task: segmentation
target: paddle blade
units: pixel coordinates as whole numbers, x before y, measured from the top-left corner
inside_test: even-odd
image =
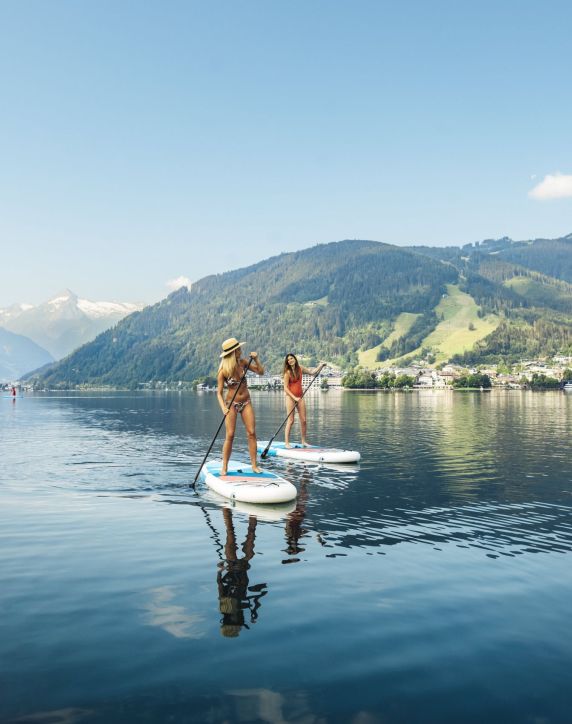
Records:
[[[273,437],[268,443],[266,447],[262,453],[261,452],[261,457],[262,459],[266,459],[267,456],[270,448],[274,439]]]

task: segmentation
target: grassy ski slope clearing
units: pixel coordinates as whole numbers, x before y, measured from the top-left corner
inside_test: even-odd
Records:
[[[436,363],[446,361],[456,354],[465,352],[473,347],[476,343],[490,334],[500,325],[500,318],[496,315],[489,315],[479,319],[478,312],[479,308],[471,296],[461,291],[457,285],[447,284],[447,296],[441,299],[435,310],[437,315],[441,320],[434,331],[426,337],[417,349],[409,353],[407,357],[420,353],[422,348],[430,348],[436,356]],[[385,364],[390,365],[399,364],[400,359],[388,360]]]
[[[359,360],[360,365],[370,369],[373,369],[378,366],[377,357],[378,352],[383,348],[389,348],[394,341],[406,335],[409,331],[420,314],[404,312],[398,315],[394,323],[394,329],[382,343],[372,348],[358,352]]]

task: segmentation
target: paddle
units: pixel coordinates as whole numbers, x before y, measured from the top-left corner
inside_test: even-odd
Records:
[[[273,441],[290,417],[294,412],[299,402],[304,396],[307,391],[311,386],[325,365],[321,365],[317,371],[314,375],[312,379],[304,390],[301,396],[292,409],[286,417],[276,432],[269,441],[261,456],[262,460],[266,458]]]
[[[197,480],[204,465],[220,431],[225,421],[226,414],[221,421],[218,428],[198,470],[193,482],[190,487],[195,488]],[[240,387],[244,380],[254,358],[251,356],[248,361],[247,365],[228,406],[230,408],[232,405]]]

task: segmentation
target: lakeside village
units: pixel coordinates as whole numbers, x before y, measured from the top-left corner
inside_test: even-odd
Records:
[[[524,360],[509,367],[505,364],[470,367],[447,363],[435,368],[421,362],[403,367],[381,367],[372,371],[361,366],[346,371],[329,364],[318,376],[312,385],[312,390],[347,389],[409,390],[448,389],[453,390],[473,389],[484,390],[493,389],[572,390],[572,356],[559,355],[547,360]],[[216,390],[216,378],[208,377],[191,382],[156,380],[138,383],[137,390],[180,391],[192,389],[201,392]],[[260,376],[248,372],[247,381],[249,388],[273,391],[281,390],[283,386],[282,375],[267,375]],[[9,382],[0,380],[0,388],[5,392],[19,394],[36,391],[52,391],[17,380]],[[125,389],[111,385],[106,386],[85,384],[69,387],[75,390],[107,391]],[[302,386],[307,387],[314,377],[304,374]]]
[[[505,365],[492,365],[469,368],[453,364],[446,364],[438,368],[414,364],[404,367],[383,367],[373,370],[357,367],[350,371],[344,371],[331,366],[326,367],[317,377],[313,385],[314,389],[375,389],[396,390],[405,389],[564,389],[572,392],[572,356],[557,356],[548,361],[523,361],[509,368]],[[259,375],[248,373],[247,380],[249,387],[256,389],[277,390],[283,387],[282,375]],[[216,380],[208,378],[195,386],[198,391],[216,391]],[[303,386],[307,387],[314,378],[310,375],[303,374]]]

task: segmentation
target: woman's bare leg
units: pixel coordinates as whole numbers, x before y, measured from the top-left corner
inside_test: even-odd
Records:
[[[301,441],[303,446],[310,446],[306,439],[307,425],[306,405],[304,400],[300,400],[298,404],[298,414],[300,422],[301,430]]]
[[[227,472],[228,462],[231,456],[235,431],[236,425],[237,411],[232,407],[230,411],[226,416],[225,421],[226,437],[223,446],[222,465],[221,474],[226,476]]]
[[[257,443],[255,425],[255,414],[251,403],[244,407],[241,416],[246,429],[248,446],[253,472],[262,472],[257,463]]]
[[[286,404],[288,416],[285,428],[285,447],[288,448],[290,447],[289,437],[291,429],[294,423],[295,412],[292,412],[295,406],[295,402],[288,395],[286,398]]]

